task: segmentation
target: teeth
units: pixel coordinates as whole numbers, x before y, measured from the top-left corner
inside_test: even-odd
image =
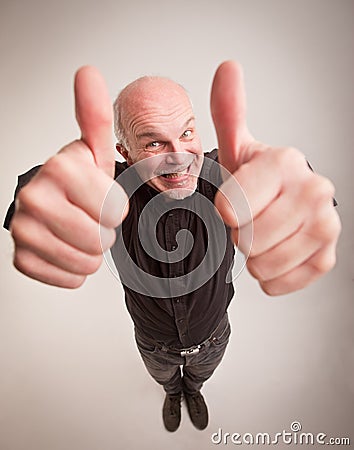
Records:
[[[187,173],[188,172],[188,168],[182,171],[173,173],[166,174],[162,175],[166,178],[177,178]]]

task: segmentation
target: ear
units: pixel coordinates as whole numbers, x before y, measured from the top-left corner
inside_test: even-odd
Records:
[[[127,161],[128,165],[132,165],[133,163],[130,156],[128,151],[125,147],[118,143],[116,145],[116,149],[123,157],[123,158]]]

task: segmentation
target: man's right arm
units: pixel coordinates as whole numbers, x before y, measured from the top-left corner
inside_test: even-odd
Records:
[[[82,133],[82,137],[66,146],[39,168],[34,169],[33,178],[24,186],[19,187],[13,210],[8,212],[7,221],[15,244],[14,257],[14,266],[26,275],[39,281],[52,285],[69,288],[79,287],[84,281],[87,275],[97,271],[102,261],[102,252],[109,248],[115,241],[115,229],[127,215],[128,199],[120,185],[113,181],[114,169],[114,149],[112,141],[112,107],[103,78],[94,67],[84,67],[76,73],[75,85],[76,117]]]

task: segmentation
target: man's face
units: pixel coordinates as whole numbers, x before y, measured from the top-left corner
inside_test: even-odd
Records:
[[[191,195],[195,190],[203,159],[203,154],[199,137],[196,130],[194,115],[190,101],[184,89],[170,80],[162,79],[147,79],[129,93],[125,100],[124,116],[123,120],[130,148],[128,152],[122,152],[129,165],[145,160],[137,165],[139,173],[143,172],[142,178],[153,188],[170,198],[181,199]]]

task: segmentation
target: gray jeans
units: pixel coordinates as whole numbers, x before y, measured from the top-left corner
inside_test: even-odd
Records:
[[[146,339],[139,333],[135,330],[135,337],[138,348],[144,363],[148,371],[157,383],[161,384],[166,392],[171,395],[176,394],[183,391],[189,394],[193,394],[199,391],[206,380],[210,378],[221,361],[225,352],[230,337],[231,329],[227,314],[226,313],[216,330],[212,335],[209,340],[205,341],[197,354],[187,354],[183,356],[159,343],[154,343],[150,340]]]

